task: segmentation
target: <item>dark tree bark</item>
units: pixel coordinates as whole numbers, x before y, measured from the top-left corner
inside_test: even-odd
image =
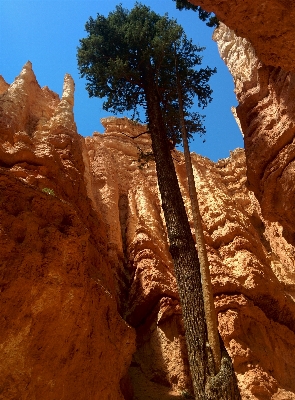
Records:
[[[182,197],[180,191],[165,131],[165,127],[163,122],[157,90],[152,79],[147,79],[147,84],[145,89],[147,98],[147,109],[149,124],[149,129],[151,133],[153,154],[155,158],[159,189],[161,194],[163,212],[165,217],[170,245],[170,252],[172,256],[174,264],[174,269],[177,281],[183,316],[186,333],[189,360],[191,368],[191,372],[196,399],[205,400],[206,366],[206,331],[199,264],[194,242],[190,229]]]
[[[189,191],[196,240],[198,252],[198,257],[200,265],[200,271],[202,279],[202,288],[208,338],[209,344],[212,352],[214,363],[214,373],[216,374],[220,371],[221,355],[220,344],[217,323],[217,318],[215,310],[209,265],[202,225],[202,221],[199,206],[195,184],[193,170],[189,148],[187,132],[185,122],[181,83],[179,78],[178,69],[177,56],[175,53],[175,61],[176,77],[178,97],[179,107],[179,115],[181,127],[181,133],[184,150],[185,161]]]

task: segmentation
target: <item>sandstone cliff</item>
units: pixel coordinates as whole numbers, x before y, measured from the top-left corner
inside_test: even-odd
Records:
[[[81,399],[124,400],[182,399],[191,391],[181,314],[153,163],[139,169],[138,151],[150,149],[149,135],[133,138],[146,129],[125,119],[108,118],[103,120],[106,133],[83,138],[77,134],[72,111],[74,84],[70,76],[66,74],[62,99],[45,87],[40,89],[29,62],[14,83],[9,86],[1,79],[0,112],[0,225],[1,316],[0,337],[1,358],[0,399]],[[216,163],[193,154],[193,163],[211,268],[211,273],[220,333],[231,355],[244,399],[295,399],[295,295],[294,246],[284,237],[281,223],[263,217],[256,197],[247,187],[245,152],[240,149],[232,153],[230,157]],[[181,189],[190,216],[184,161],[181,153],[175,151],[173,155]]]
[[[255,49],[260,60],[267,65],[271,65],[275,67],[280,67],[286,71],[295,71],[295,59],[294,48],[295,28],[294,24],[295,14],[295,5],[293,1],[289,0],[266,0],[262,1],[246,0],[187,0],[193,4],[199,5],[207,11],[215,13],[219,19],[231,29],[239,36],[248,39]]]
[[[4,90],[0,98],[0,227],[0,262],[1,302],[0,347],[1,351],[0,370],[0,399],[13,399],[123,399],[120,388],[120,381],[127,371],[134,348],[134,331],[117,313],[116,282],[108,261],[106,228],[99,213],[94,211],[90,200],[87,195],[83,154],[84,142],[77,133],[72,111],[74,83],[69,75],[65,77],[63,95],[61,99],[46,87],[40,88],[28,62],[14,83]]]
[[[280,222],[284,229],[283,235],[290,243],[295,244],[295,217],[293,204],[295,200],[294,181],[294,158],[295,112],[294,97],[295,93],[294,60],[295,26],[294,27],[295,7],[293,2],[278,0],[269,0],[261,2],[248,1],[190,0],[193,4],[199,4],[209,11],[214,11],[217,15],[232,31],[223,25],[215,33],[215,37],[219,44],[221,56],[227,64],[235,80],[237,97],[239,102],[237,112],[244,135],[247,164],[247,175],[250,187],[258,198],[261,205],[263,215],[266,219]]]
[[[294,188],[294,160],[295,108],[294,102],[295,90],[295,80],[294,73],[286,72],[280,68],[265,65],[258,58],[252,46],[247,40],[238,37],[223,24],[215,33],[215,40],[219,42],[220,54],[227,64],[235,80],[236,92],[239,103],[237,113],[244,134],[245,148],[247,163],[247,173],[249,188],[253,190],[261,205],[263,215],[267,220],[278,221],[283,225],[285,238],[294,245],[295,241],[294,206],[295,195]]]
[[[218,44],[220,53],[234,78],[236,95],[239,102],[236,113],[244,135],[247,170],[247,187],[253,191],[259,201],[266,226],[275,221],[279,222],[270,237],[265,228],[264,232],[271,238],[271,266],[280,281],[284,282],[286,294],[294,299],[294,293],[292,293],[294,270],[295,219],[294,210],[294,138],[295,134],[294,113],[294,44],[295,40],[294,23],[294,3],[287,1],[268,0],[263,2],[241,1],[189,0],[193,3],[200,5],[209,11],[214,11],[223,23],[214,33],[214,37]],[[276,239],[278,230],[283,237],[283,241]],[[287,394],[281,394],[282,398],[289,398]],[[281,272],[286,276],[283,280],[280,276]],[[280,253],[281,262],[276,257]]]

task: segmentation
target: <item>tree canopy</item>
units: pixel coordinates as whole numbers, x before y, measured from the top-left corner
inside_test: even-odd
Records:
[[[212,99],[212,91],[208,83],[209,79],[216,70],[208,67],[196,69],[202,64],[202,58],[200,54],[204,48],[194,45],[191,40],[186,37],[182,27],[166,15],[160,16],[145,6],[137,4],[130,12],[120,5],[106,17],[99,14],[96,19],[90,18],[86,24],[87,38],[80,40],[80,47],[78,51],[78,64],[82,77],[86,77],[87,81],[86,88],[91,96],[107,98],[102,107],[108,111],[116,113],[127,111],[133,111],[133,118],[140,120],[140,109],[147,109],[143,74],[147,64],[153,72],[156,88],[159,96],[162,113],[165,120],[168,136],[177,144],[180,140],[180,124],[178,116],[178,104],[176,87],[175,64],[175,59],[177,55],[179,73],[183,89],[183,98],[186,124],[189,137],[195,132],[204,133],[203,116],[190,110],[196,101],[203,109]]]
[[[220,24],[218,19],[213,13],[203,10],[200,6],[194,5],[187,0],[172,0],[176,2],[176,8],[180,10],[192,10],[196,12],[198,12],[199,17],[202,21],[206,21],[206,25],[210,27],[216,27]]]

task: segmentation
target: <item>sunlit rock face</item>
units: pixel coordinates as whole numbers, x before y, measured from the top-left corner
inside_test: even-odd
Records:
[[[281,68],[286,71],[295,71],[295,56],[294,52],[295,32],[295,27],[294,23],[295,17],[295,5],[293,1],[287,0],[265,0],[261,1],[249,0],[189,0],[190,3],[202,6],[205,10],[216,13],[217,17],[239,36],[248,39],[255,49],[259,59],[265,64]]]
[[[9,85],[4,79],[1,75],[0,77],[0,94],[1,94],[7,90],[9,86]]]
[[[208,11],[213,11],[226,26],[222,25],[214,34],[219,46],[221,55],[228,66],[234,78],[236,85],[236,92],[239,103],[237,113],[244,133],[249,185],[259,200],[263,215],[266,219],[280,222],[284,229],[284,235],[290,243],[295,243],[295,217],[293,204],[295,200],[294,181],[294,165],[295,107],[294,103],[295,87],[295,55],[294,51],[295,37],[295,2],[274,0],[260,1],[190,0],[191,3],[200,5]]]
[[[293,170],[295,121],[294,96],[294,74],[290,68],[291,72],[286,72],[276,64],[271,56],[276,53],[279,64],[285,69],[291,67],[284,59],[284,48],[273,46],[268,60],[261,52],[259,40],[252,37],[250,33],[244,38],[239,37],[222,23],[214,33],[214,39],[218,45],[220,54],[227,65],[234,79],[236,93],[239,104],[236,110],[244,136],[247,171],[247,187],[252,190],[259,201],[264,223],[258,227],[256,218],[256,226],[267,240],[263,244],[268,251],[267,257],[273,272],[283,286],[287,301],[294,302],[294,247],[295,217],[293,204],[295,199],[294,190],[294,174]],[[262,321],[261,317],[257,318],[255,338],[261,337],[260,351],[256,346],[256,350],[260,355],[262,370],[258,368],[244,373],[243,384],[245,392],[257,398],[276,398],[285,399],[294,398],[293,378],[294,368],[290,367],[292,363],[287,349],[291,344],[288,334],[282,333],[287,325],[293,333],[295,328],[287,324],[287,318],[283,323],[278,320],[279,315],[288,315],[284,312],[276,312],[277,303],[264,294],[259,298],[265,303],[260,308],[266,307],[269,311],[264,312],[270,318],[268,323]],[[285,367],[273,369],[276,359],[269,364],[269,354],[276,354],[277,343],[282,340],[274,337],[281,329],[280,338],[288,338],[283,350]],[[228,322],[232,318],[232,332],[240,325],[240,318],[233,313],[223,317]],[[249,319],[255,309],[260,316],[257,309],[248,303],[249,310],[243,315],[243,325]],[[265,42],[266,53],[272,45],[273,37],[266,37]],[[249,377],[254,371],[258,384],[253,386]],[[284,37],[285,33],[276,27],[278,36]],[[273,331],[269,324],[274,327],[278,321],[282,325]],[[234,22],[232,26],[238,34],[242,34]],[[256,21],[252,19],[253,31],[257,30]],[[280,382],[284,383],[279,389],[276,383]],[[240,297],[239,303],[243,304],[244,298]],[[252,339],[245,337],[245,343]],[[272,279],[266,278],[269,285]],[[220,327],[222,318],[219,312]],[[293,6],[289,5],[291,15]],[[269,349],[267,343],[273,343]],[[272,371],[266,377],[267,371]]]
[[[192,155],[193,164],[211,269],[211,274],[220,332],[232,357],[242,393],[243,399],[283,398],[295,392],[293,378],[295,367],[293,360],[295,339],[294,268],[294,249],[282,236],[282,229],[280,224],[263,220],[257,199],[246,187],[246,162],[243,150],[235,150],[230,158],[214,163],[204,157]],[[173,269],[167,246],[167,240],[153,162],[139,169],[138,153],[151,151],[148,135],[139,135],[147,128],[134,125],[126,119],[111,118],[102,120],[106,130],[104,134],[95,133],[92,138],[86,138],[92,184],[92,197],[96,206],[100,205],[104,221],[108,227],[109,253],[115,265],[120,265],[121,276],[125,276],[125,288],[129,287],[125,302],[121,309],[129,323],[137,329],[137,347],[129,373],[136,399],[153,399],[159,392],[163,398],[172,399],[177,393],[191,390],[187,372],[187,364],[179,304]],[[183,154],[174,150],[175,166],[188,214],[191,220]]]
[[[234,79],[235,85],[235,90],[239,104],[237,108],[237,114],[240,121],[244,136],[247,165],[247,173],[249,188],[254,191],[260,203],[263,215],[268,220],[280,222],[284,229],[283,235],[293,245],[295,241],[295,213],[293,205],[295,201],[295,191],[293,183],[295,178],[295,144],[294,140],[295,134],[295,75],[291,72],[286,72],[278,67],[267,66],[259,60],[252,46],[247,40],[236,36],[233,31],[222,24],[214,33],[214,38],[218,44],[220,53],[227,65]]]
[[[46,87],[41,89],[37,82],[30,63],[27,63],[13,84],[8,87],[2,84],[0,99],[0,239],[1,322],[0,327],[0,391],[2,399],[113,399],[124,399],[120,389],[120,382],[126,373],[134,350],[135,338],[133,329],[121,318],[117,310],[117,293],[115,276],[111,269],[107,251],[106,229],[98,212],[94,211],[86,190],[85,169],[82,153],[84,142],[77,133],[72,111],[73,105],[74,84],[70,75],[65,76],[62,99]]]
[[[151,145],[146,126],[135,124],[125,118],[107,118],[102,120],[106,132],[83,138],[77,134],[72,111],[74,84],[70,76],[66,75],[61,99],[47,88],[40,89],[29,62],[12,85],[2,84],[3,92],[0,96],[0,232],[1,314],[4,322],[0,325],[1,369],[0,385],[4,399],[55,399],[62,394],[64,399],[143,400],[165,399],[182,399],[191,389],[181,312],[153,160],[144,165],[138,159],[140,153],[151,151]],[[295,294],[294,247],[284,238],[281,224],[263,218],[257,198],[247,187],[245,151],[237,149],[229,158],[215,163],[206,158],[193,154],[192,159],[210,265],[213,288],[220,333],[232,358],[243,399],[293,399],[295,391]],[[175,166],[193,232],[183,154],[173,150]]]

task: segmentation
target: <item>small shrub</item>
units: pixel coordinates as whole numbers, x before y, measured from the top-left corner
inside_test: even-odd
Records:
[[[49,188],[43,188],[42,191],[43,192],[49,195],[55,196],[54,190]]]

